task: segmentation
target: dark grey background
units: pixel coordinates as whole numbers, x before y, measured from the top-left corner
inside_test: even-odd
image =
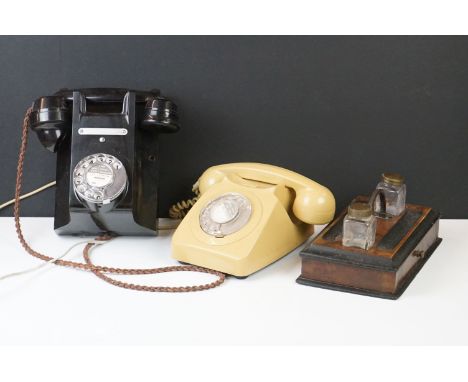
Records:
[[[162,136],[161,212],[166,211],[170,203],[190,195],[191,184],[210,165],[239,161],[258,161],[282,166],[303,174],[329,187],[342,207],[357,194],[370,194],[383,170],[400,172],[407,177],[408,201],[437,207],[448,218],[466,218],[468,207],[468,133],[468,37],[353,37],[0,37],[0,137],[2,186],[0,190],[0,201],[10,199],[13,194],[21,123],[25,110],[36,97],[50,94],[63,87],[123,87],[146,89],[157,87],[177,102],[183,126],[179,134]],[[42,148],[32,134],[27,158],[24,190],[30,190],[55,179],[55,156]],[[24,202],[23,216],[52,216],[54,192],[50,190]],[[11,215],[13,210],[7,209],[0,215]]]

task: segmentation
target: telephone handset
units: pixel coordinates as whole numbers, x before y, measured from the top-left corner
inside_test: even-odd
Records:
[[[292,208],[295,216],[302,221],[309,224],[324,224],[329,222],[333,217],[335,207],[334,202],[334,198],[331,193],[327,188],[312,180],[292,171],[272,165],[256,163],[235,163],[212,167],[203,174],[199,181],[199,189],[202,194],[213,185],[223,180],[227,177],[235,177],[243,179],[262,182],[267,184],[276,185],[281,185],[294,190],[295,194]]]
[[[257,163],[234,163],[208,168],[199,180],[200,198],[188,213],[174,234],[172,242],[173,257],[180,261],[212,269],[240,277],[249,275],[282,257],[307,239],[313,231],[313,224],[325,224],[332,220],[335,210],[335,201],[331,192],[325,187],[301,175],[279,167]]]
[[[31,127],[44,147],[57,154],[55,214],[54,227],[58,234],[96,235],[103,232],[112,232],[122,235],[149,235],[157,233],[157,220],[159,156],[158,146],[159,134],[175,132],[179,129],[177,107],[172,101],[160,95],[158,90],[144,91],[110,88],[93,88],[87,89],[62,90],[51,96],[41,97],[34,101],[29,121]]]

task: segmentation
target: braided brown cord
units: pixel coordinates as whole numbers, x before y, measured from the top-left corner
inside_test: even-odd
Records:
[[[65,260],[54,260],[55,264],[88,271],[92,272],[97,276],[107,282],[119,287],[136,290],[156,292],[188,292],[205,290],[216,287],[223,283],[225,279],[225,275],[220,272],[191,265],[162,267],[158,268],[142,269],[119,268],[95,265],[91,262],[89,254],[90,250],[95,244],[90,243],[84,248],[83,255],[86,263],[77,262]],[[179,271],[187,271],[212,274],[218,277],[216,281],[206,284],[195,286],[169,287],[137,285],[138,284],[127,283],[112,279],[104,274],[137,275],[152,274]],[[25,239],[22,230],[20,220],[20,199],[21,193],[24,162],[28,140],[29,122],[32,109],[31,107],[27,111],[23,121],[21,143],[18,162],[15,193],[14,216],[15,225],[18,238],[24,249],[31,255],[45,261],[52,261],[53,258],[38,252],[31,248]],[[113,236],[103,236],[96,239],[99,240],[110,240]]]
[[[132,273],[130,268],[126,274],[153,274],[170,272],[183,271],[206,273],[211,274],[215,274],[219,277],[218,280],[208,284],[193,286],[171,287],[141,285],[137,284],[123,282],[112,278],[106,275],[95,267],[91,261],[90,256],[90,252],[95,245],[91,243],[84,248],[83,254],[86,264],[90,266],[90,271],[103,280],[115,286],[141,291],[154,292],[189,292],[200,291],[213,288],[219,285],[224,281],[225,275],[219,272],[213,271],[209,269],[189,265],[183,266],[171,266],[149,269],[139,269],[137,273]]]

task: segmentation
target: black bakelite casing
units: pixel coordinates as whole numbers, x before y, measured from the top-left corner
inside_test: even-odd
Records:
[[[158,206],[159,151],[158,146],[159,134],[179,131],[177,108],[172,101],[160,95],[158,90],[144,91],[110,88],[92,88],[90,89],[61,90],[52,96],[42,97],[34,101],[30,121],[31,129],[35,132],[43,146],[49,150],[57,153],[55,213],[54,228],[58,234],[87,235],[95,235],[105,232],[110,232],[121,235],[154,235],[157,231]],[[94,153],[105,153],[117,157],[124,165],[128,178],[128,188],[115,205],[89,210],[75,194],[71,176],[74,168],[81,159]],[[127,129],[126,135],[79,135],[79,128]]]

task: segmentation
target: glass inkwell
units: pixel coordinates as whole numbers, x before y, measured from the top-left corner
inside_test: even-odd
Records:
[[[343,230],[342,245],[349,247],[356,247],[368,250],[374,244],[376,232],[376,218],[373,214],[372,208],[368,203],[358,202],[352,202],[348,208],[348,212],[343,221]]]
[[[376,215],[382,218],[392,218],[400,215],[405,211],[406,205],[406,186],[404,182],[404,178],[402,175],[395,173],[383,173],[381,179],[376,188],[371,198],[371,205]]]

